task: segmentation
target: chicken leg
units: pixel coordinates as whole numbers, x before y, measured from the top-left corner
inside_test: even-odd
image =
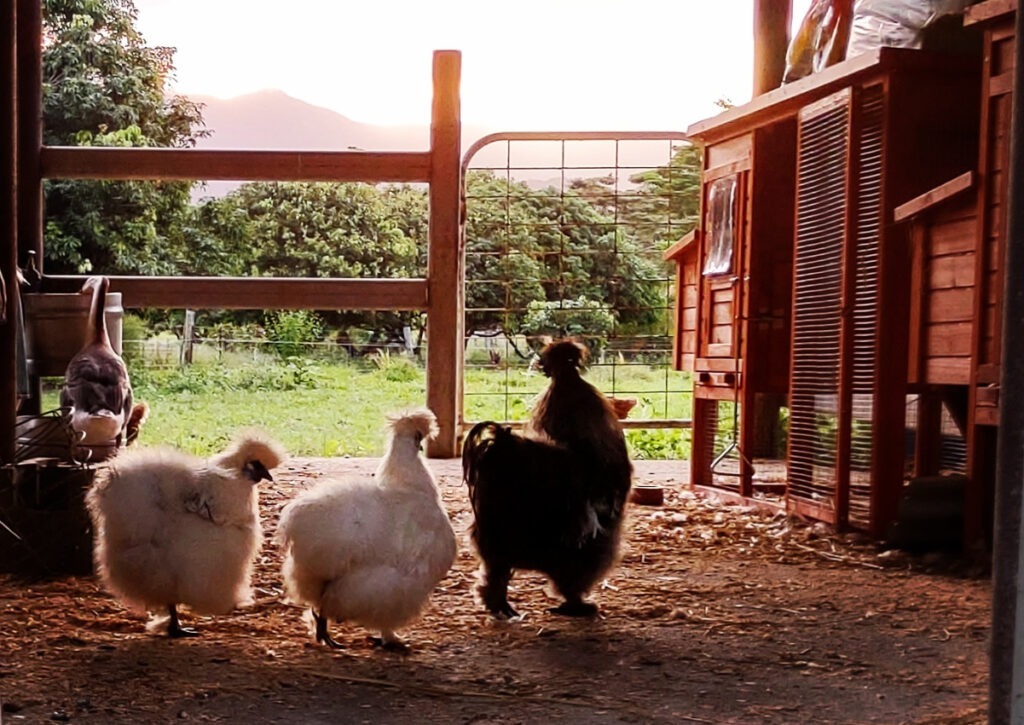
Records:
[[[310,609],[315,622],[316,627],[315,636],[317,642],[322,643],[334,649],[343,649],[343,645],[334,640],[330,635],[328,629],[328,622],[327,617],[319,615],[316,610]]]
[[[168,605],[169,618],[167,635],[172,639],[199,636],[199,632],[192,628],[184,627],[181,626],[175,604]]]

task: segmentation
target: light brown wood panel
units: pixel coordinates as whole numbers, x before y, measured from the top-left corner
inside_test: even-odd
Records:
[[[89,147],[44,147],[41,156],[43,178],[88,179],[189,180],[230,180],[425,182],[431,180],[431,155],[425,152],[331,152]]]
[[[730,299],[724,301],[716,299],[712,307],[712,325],[724,325],[732,323],[734,315],[733,307]]]
[[[752,137],[749,133],[729,140],[709,146],[706,151],[706,170],[711,171],[720,167],[731,165],[749,166],[752,150]]]
[[[929,274],[928,285],[933,290],[954,288],[973,287],[975,269],[974,254],[958,254],[934,258],[929,265]]]
[[[946,224],[936,225],[930,229],[930,238],[928,246],[929,255],[934,257],[973,251],[976,240],[976,220],[972,218],[957,220]]]
[[[971,333],[973,326],[973,322],[963,322],[936,324],[930,325],[927,332],[927,339],[928,355],[938,357],[952,357],[969,356],[971,352]]]
[[[733,331],[731,325],[714,325],[711,329],[711,339],[708,347],[709,355],[713,356],[732,355],[733,353],[732,347]],[[714,351],[713,348],[719,348]]]
[[[738,372],[742,371],[742,360],[738,361],[731,357],[716,356],[718,357],[701,357],[696,360],[697,371],[718,372]],[[724,352],[721,349],[717,352]],[[727,353],[729,350],[723,350]]]
[[[427,310],[427,284],[425,279],[331,279],[236,277],[178,277],[112,276],[110,290],[122,293],[122,305],[127,308],[166,308],[179,309],[185,306],[196,309],[308,309],[331,310],[385,310],[390,309]],[[57,288],[71,290],[80,288],[86,276],[47,276],[43,284]]]
[[[942,384],[961,385],[969,384],[971,373],[970,357],[956,357],[950,358],[932,357],[925,360],[925,383],[938,385]]]
[[[973,288],[959,288],[958,289],[940,290],[933,291],[929,296],[929,320],[934,323],[945,322],[970,321],[973,316]]]

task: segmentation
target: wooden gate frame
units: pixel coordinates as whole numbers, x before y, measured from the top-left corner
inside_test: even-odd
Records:
[[[460,244],[461,136],[460,100],[461,52],[443,49],[433,54],[433,98],[428,152],[336,152],[74,147],[51,147],[42,145],[42,29],[40,0],[19,0],[3,4],[0,16],[0,141],[2,145],[0,185],[0,274],[11,292],[19,263],[33,250],[40,265],[43,261],[43,182],[44,178],[146,180],[240,180],[428,183],[429,187],[429,238],[427,278],[405,279],[340,279],[111,276],[111,291],[122,293],[126,308],[295,309],[418,310],[428,314],[426,403],[436,414],[441,433],[427,446],[430,457],[455,457],[458,453],[458,418],[462,405],[463,262]],[[8,323],[0,326],[0,464],[14,461],[17,399],[16,372],[15,294],[5,294],[2,302]],[[84,276],[43,276],[43,288],[49,291],[77,290]]]

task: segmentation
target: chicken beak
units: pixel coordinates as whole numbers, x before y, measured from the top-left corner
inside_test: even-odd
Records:
[[[267,480],[273,482],[273,478],[265,466],[259,460],[254,460],[246,463],[243,468],[244,475],[255,484],[262,480]]]

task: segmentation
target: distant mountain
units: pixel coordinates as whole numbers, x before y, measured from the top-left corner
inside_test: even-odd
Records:
[[[202,112],[210,137],[198,140],[198,148],[219,149],[340,151],[355,149],[366,151],[424,151],[429,149],[429,117],[419,126],[381,126],[356,122],[339,113],[296,99],[279,90],[268,90],[228,99],[193,95],[191,100],[204,104]],[[567,153],[554,141],[518,143],[511,159],[513,167],[526,167],[513,172],[514,177],[536,187],[563,183],[559,169],[564,157],[569,166],[580,169],[571,177],[607,175],[617,162],[612,142],[575,142],[571,153]],[[652,167],[668,162],[665,142],[660,142],[631,155],[630,160],[618,159],[621,165]],[[491,166],[501,169],[510,160],[505,144],[492,144],[479,151],[472,159],[475,168]],[[193,198],[224,195],[240,185],[238,181],[212,181],[193,192]],[[463,151],[492,130],[464,125],[462,131]]]
[[[336,112],[304,102],[277,90],[268,90],[228,99],[192,95],[192,100],[204,104],[203,115],[210,137],[200,141],[199,147],[214,149],[272,149],[334,151],[355,148],[371,151],[410,151],[427,149],[429,142],[429,126],[377,126],[356,122]]]

